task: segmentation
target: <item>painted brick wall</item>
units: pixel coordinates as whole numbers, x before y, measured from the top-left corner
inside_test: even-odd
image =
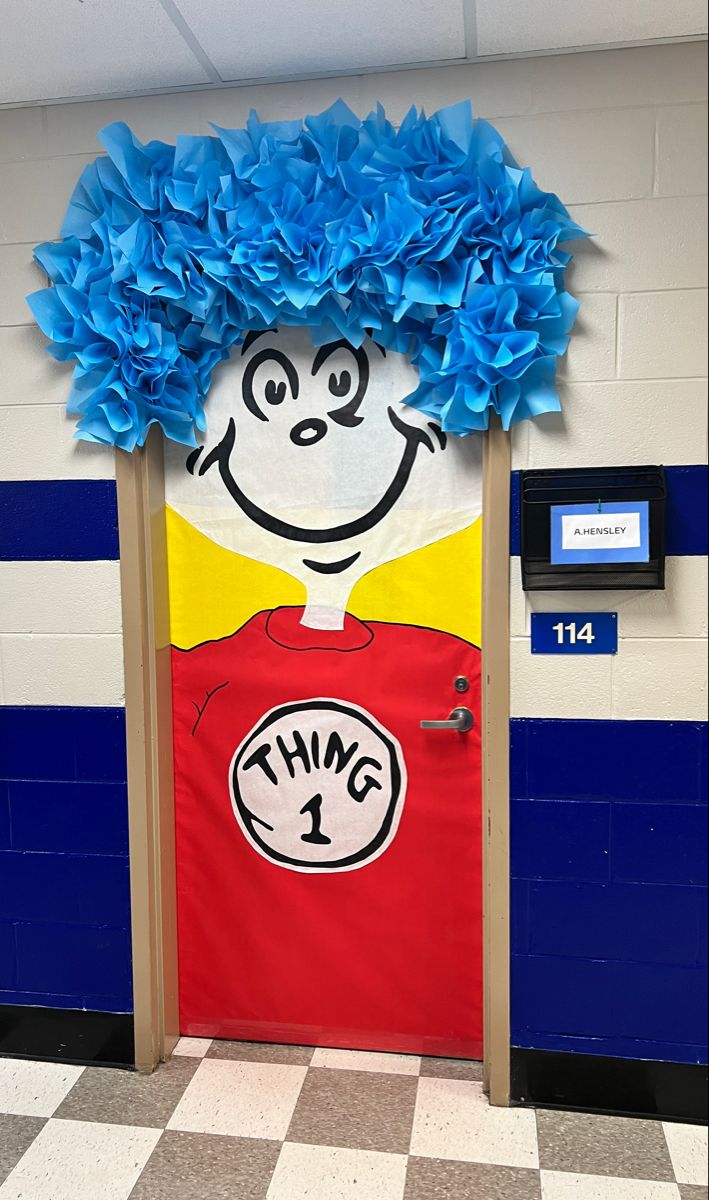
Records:
[[[705,1061],[706,1050],[707,880],[706,726],[693,722],[515,719],[512,723],[512,963],[514,1044],[523,1047],[685,1062]]]
[[[0,681],[0,1003],[125,1012],[132,1008],[125,735],[117,518],[113,454],[74,442],[64,412],[69,372],[45,356],[42,337],[32,327],[23,296],[45,282],[30,260],[33,241],[56,236],[62,209],[80,165],[75,158],[49,158],[47,142],[37,142],[37,130],[46,126],[45,113],[37,109],[0,112],[0,161],[0,207]]]
[[[414,102],[429,110],[470,96],[479,114],[493,119],[542,185],[557,190],[597,238],[580,250],[571,285],[583,300],[582,317],[563,374],[564,416],[547,418],[514,436],[515,467],[655,462],[681,467],[706,461],[706,415],[701,323],[706,303],[704,47],[689,44],[278,85],[0,112],[0,483],[5,482],[0,571],[0,705],[5,705],[3,736],[17,709],[53,711],[60,724],[72,714],[122,707],[122,679],[117,563],[104,544],[105,525],[83,530],[76,523],[87,507],[70,488],[111,485],[112,455],[73,442],[62,409],[68,386],[67,371],[39,352],[43,340],[31,324],[23,296],[44,282],[29,258],[34,242],[56,236],[70,191],[83,165],[97,154],[96,130],[114,119],[126,119],[140,137],[172,139],[179,133],[207,132],[207,122],[241,124],[253,104],[266,120],[317,110],[341,95],[360,112],[380,98],[396,120]],[[703,679],[699,666],[707,560],[680,545],[669,562],[667,593],[602,597],[620,612],[621,652],[616,661],[532,660],[528,648],[528,614],[514,557],[512,594],[514,754],[525,741],[525,720],[695,722],[703,720]],[[28,887],[51,905],[53,863],[30,858],[36,849],[11,841],[40,802],[39,824],[49,854],[121,857],[125,815],[115,780],[103,780],[113,840],[82,842],[80,806],[91,807],[90,792],[77,787],[100,783],[83,738],[66,777],[40,764],[63,752],[61,738],[47,733],[48,747],[24,765],[28,784],[42,780],[40,793],[13,789],[13,821],[0,783],[0,845],[3,854],[25,855]],[[97,994],[88,974],[93,950],[77,951],[76,930],[120,929],[105,918],[119,895],[86,871],[84,896],[95,886],[96,924],[66,921],[52,932],[68,963],[62,994],[76,998]],[[544,1041],[532,1015],[569,995],[559,977],[520,988],[517,972],[515,1018],[533,1046]],[[21,995],[16,949],[17,922],[43,924],[30,907],[21,919],[0,900],[0,961],[14,963],[9,983],[0,981],[0,996]],[[611,963],[611,925],[599,899],[592,922],[579,938],[575,962],[589,963],[580,941]],[[537,797],[516,786],[513,833],[546,845],[542,824],[532,822]],[[626,917],[639,934],[629,961],[644,962],[648,926]],[[538,941],[517,943],[518,961],[543,958]],[[32,995],[58,996],[49,966]],[[553,606],[593,606],[587,595],[564,600],[556,593]],[[551,845],[545,859],[549,884],[560,879]],[[548,918],[540,907],[533,924],[542,938]],[[569,845],[584,841],[583,827],[571,824]],[[611,799],[601,786],[591,817]],[[577,883],[602,886],[580,866]],[[649,862],[643,886],[659,886]],[[99,542],[90,555],[80,553],[88,537]],[[116,727],[112,746],[120,751],[123,736]],[[549,608],[549,598],[536,594],[533,604]],[[125,968],[127,949],[111,951]],[[582,1036],[596,1037],[589,1017]],[[626,1013],[632,1040],[634,1015]]]
[[[116,497],[114,480],[0,480],[0,663],[2,667],[0,717],[0,1003],[123,1012],[131,1009],[130,919],[124,711],[122,707],[121,637]],[[26,460],[31,441],[23,449]]]
[[[572,202],[575,215],[596,237],[579,251],[570,277],[583,309],[563,372],[563,416],[549,416],[514,433],[513,466],[523,468],[663,463],[668,471],[667,589],[662,592],[522,593],[515,498],[513,505],[511,613],[512,653],[511,701],[512,999],[513,1044],[520,1047],[685,1062],[706,1061],[707,794],[706,790],[707,482],[706,461],[706,116],[704,72],[681,52],[667,51],[662,75],[652,83],[616,79],[603,101],[604,73],[568,86],[569,106],[596,109],[502,121],[511,146],[547,169],[542,178]],[[620,640],[616,657],[531,656],[529,638],[531,611],[617,610]],[[681,99],[677,91],[680,69],[686,70]],[[559,101],[562,93],[556,80],[549,88]]]
[[[61,706],[4,705],[0,713],[0,1003],[129,1012],[131,1003],[130,926],[124,712],[120,708]]]

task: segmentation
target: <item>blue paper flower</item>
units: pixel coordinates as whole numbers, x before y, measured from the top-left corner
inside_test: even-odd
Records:
[[[560,407],[555,388],[555,359],[565,351],[577,306],[562,287],[569,256],[559,245],[585,235],[556,197],[540,191],[528,171],[517,168],[496,129],[473,116],[469,102],[427,116],[412,109],[397,130],[379,105],[363,122],[340,100],[324,113],[297,121],[262,123],[253,112],[244,130],[215,129],[216,136],[180,137],[174,147],[155,141],[143,146],[122,122],[109,126],[99,135],[108,155],[85,168],[71,200],[59,243],[39,245],[34,254],[55,285],[28,297],[35,319],[52,341],[50,354],[76,363],[68,410],[78,415],[77,437],[130,449],[143,443],[150,424],[159,423],[166,436],[189,445],[205,427],[204,404],[214,368],[248,332],[279,324],[309,326],[316,344],[341,336],[358,346],[370,332],[386,347],[409,353],[419,372],[420,386],[406,399],[457,435],[487,427],[491,409],[505,425]]]

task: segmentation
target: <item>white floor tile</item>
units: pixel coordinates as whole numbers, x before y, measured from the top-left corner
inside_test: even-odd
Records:
[[[577,1174],[549,1171],[541,1171],[542,1200],[680,1200],[680,1193],[676,1184],[671,1183]]]
[[[415,1076],[419,1074],[421,1063],[420,1057],[398,1054],[337,1049],[317,1048],[314,1053],[311,1066],[368,1072],[402,1074]]]
[[[161,1133],[160,1129],[152,1129],[64,1120],[49,1120],[0,1188],[0,1200],[99,1200],[127,1200]]]
[[[405,1185],[407,1160],[406,1155],[388,1154],[368,1151],[286,1143],[283,1147],[267,1195],[267,1200],[402,1200]]]
[[[679,1183],[706,1187],[709,1172],[708,1131],[706,1127],[668,1122],[663,1122],[663,1127],[676,1178]]]
[[[0,1059],[0,1112],[9,1114],[50,1117],[82,1073],[85,1068],[66,1064],[32,1062],[22,1060]]]
[[[208,1039],[188,1037],[181,1037],[177,1043],[173,1052],[174,1055],[200,1058],[204,1058],[211,1044],[213,1039]]]
[[[490,1107],[479,1082],[422,1077],[419,1081],[411,1145],[412,1155],[516,1167],[537,1168],[539,1164],[535,1112],[525,1109]]]
[[[205,1059],[199,1066],[168,1124],[168,1128],[177,1130],[279,1140],[284,1139],[307,1071],[306,1066]]]

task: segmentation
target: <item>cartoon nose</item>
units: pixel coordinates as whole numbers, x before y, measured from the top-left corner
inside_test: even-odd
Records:
[[[293,443],[298,446],[304,446],[313,445],[320,441],[327,433],[327,424],[323,419],[317,418],[303,419],[292,427],[290,434],[290,438]]]

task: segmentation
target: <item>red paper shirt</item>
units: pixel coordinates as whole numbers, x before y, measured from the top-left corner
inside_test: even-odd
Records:
[[[480,651],[461,639],[430,629],[345,618],[344,630],[323,632],[302,626],[300,608],[259,613],[231,637],[172,653],[181,1025],[183,1034],[297,1042],[479,1057],[482,1043],[482,919],[480,768]],[[420,730],[420,718],[444,718],[460,702],[472,709],[476,724],[469,734]],[[464,675],[471,685],[464,697],[453,689],[454,678]]]

